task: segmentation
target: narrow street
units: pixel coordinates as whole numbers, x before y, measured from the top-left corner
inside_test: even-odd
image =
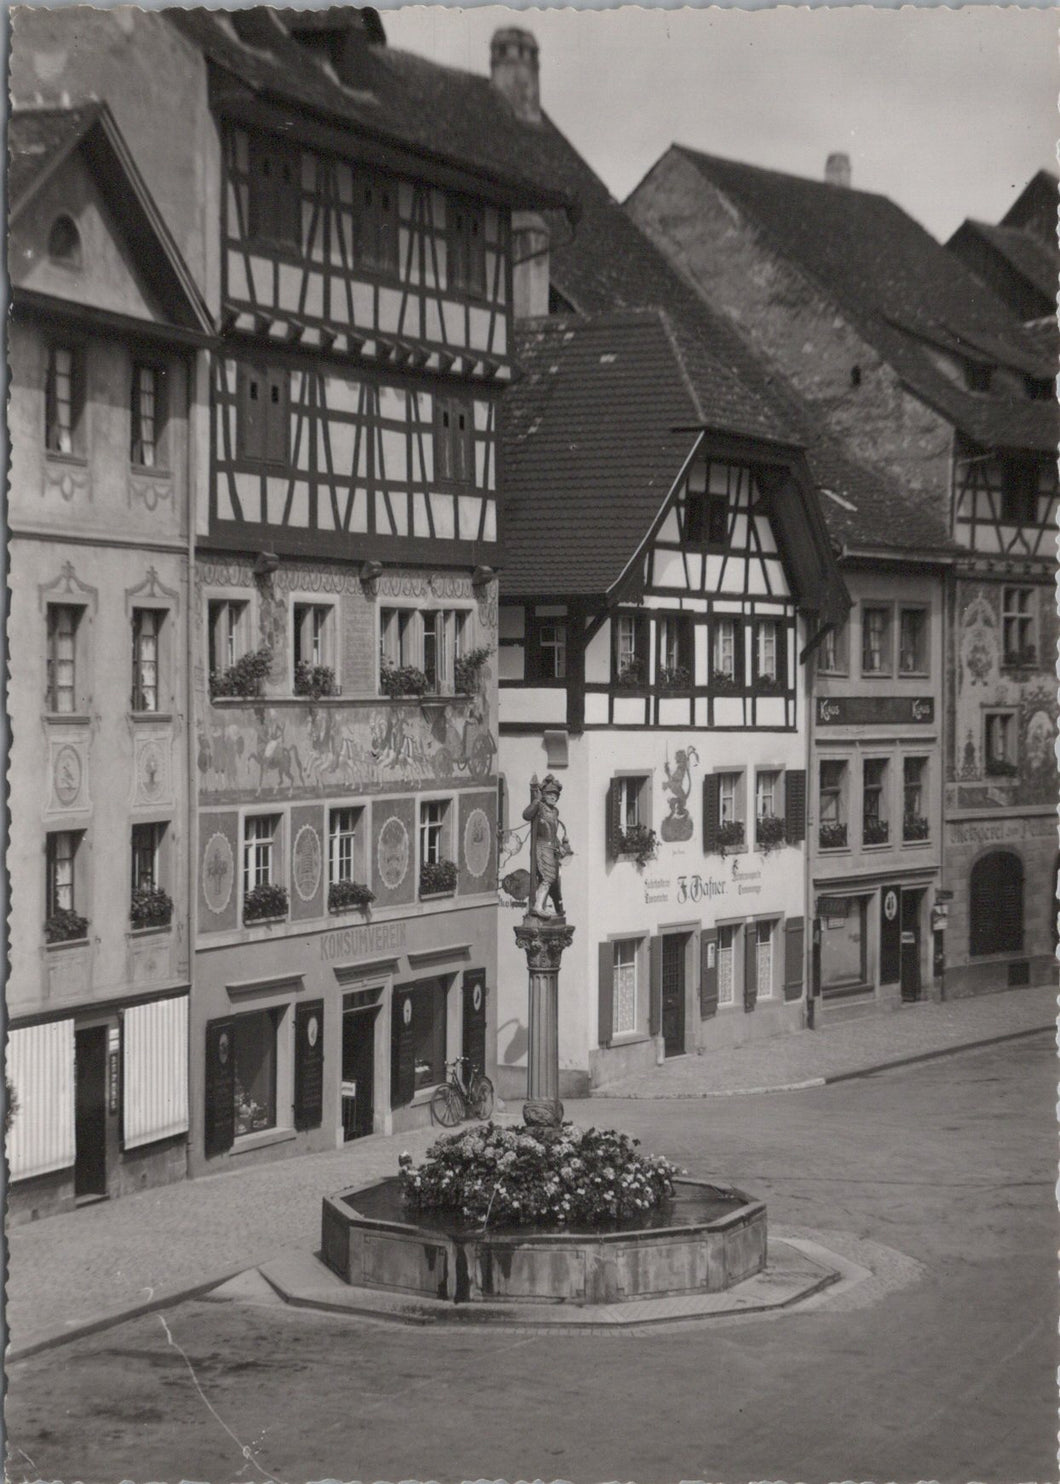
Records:
[[[11,1479],[344,1479],[535,1479],[662,1481],[748,1478],[994,1481],[1055,1479],[1056,1302],[1053,1108],[1056,1078],[1054,1038],[1043,1035],[799,1093],[706,1100],[593,1100],[567,1109],[576,1122],[626,1128],[697,1175],[730,1180],[767,1201],[772,1230],[808,1235],[873,1270],[873,1278],[844,1296],[822,1297],[806,1310],[614,1335],[552,1335],[483,1328],[408,1328],[288,1309],[247,1280],[245,1301],[198,1300],[15,1363],[7,1375],[8,1474]]]

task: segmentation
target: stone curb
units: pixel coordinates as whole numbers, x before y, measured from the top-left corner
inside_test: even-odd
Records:
[[[654,1092],[622,1091],[605,1086],[592,1090],[589,1099],[644,1101],[662,1101],[764,1095],[811,1089],[868,1076],[887,1070],[1050,1032],[1056,1033],[1057,1025],[1055,1021],[1047,1024],[911,1054],[853,1069],[794,1082],[735,1088],[660,1091]]]

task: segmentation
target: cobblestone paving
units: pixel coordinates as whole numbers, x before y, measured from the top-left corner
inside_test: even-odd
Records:
[[[439,1131],[428,1128],[398,1135],[372,1137],[323,1154],[297,1157],[151,1190],[15,1227],[8,1234],[7,1334],[16,1351],[42,1337],[262,1263],[290,1248],[315,1251],[319,1244],[320,1198],[329,1191],[396,1173],[398,1153],[405,1148],[418,1160]],[[926,1004],[742,1050],[674,1060],[648,1074],[605,1088],[609,1098],[671,1098],[796,1083],[1051,1024],[1055,1018],[1055,992],[1048,987],[993,995],[942,1005]],[[592,1122],[592,1101],[569,1108],[576,1121]],[[506,1122],[518,1116],[517,1105],[502,1116]]]

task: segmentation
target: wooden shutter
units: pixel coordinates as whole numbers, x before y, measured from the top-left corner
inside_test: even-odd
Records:
[[[288,423],[289,419],[288,396],[288,377],[285,371],[270,369],[265,380],[267,399],[264,456],[269,463],[286,463],[288,459]]]
[[[295,1014],[294,1122],[296,1130],[304,1130],[318,1127],[322,1124],[323,1106],[324,1027],[324,1000],[317,1000],[296,1005]]]
[[[621,817],[620,813],[621,801],[619,779],[612,779],[608,786],[606,813],[606,850],[609,861],[617,859],[619,852],[619,843],[621,831]]]
[[[900,887],[885,885],[880,889],[880,924],[879,975],[881,984],[899,983],[901,972],[901,938]],[[890,897],[894,899],[895,909],[892,917],[888,919],[886,908]]]
[[[411,1017],[412,996],[406,992],[394,992],[392,1013],[391,1098],[391,1108],[404,1106],[411,1102],[415,1091],[415,1061]],[[409,1006],[410,1019],[406,1026],[405,1020],[405,1005]]]
[[[486,972],[484,968],[465,970],[462,981],[462,1054],[481,1072],[486,1072],[486,1039],[487,1003]]]
[[[237,441],[238,455],[242,458],[259,460],[265,458],[267,414],[267,378],[257,366],[240,365],[238,375],[238,430]]]
[[[734,617],[734,681],[738,688],[746,685],[746,635],[750,627],[740,619]]]
[[[204,1151],[207,1158],[228,1150],[233,1145],[235,1122],[235,1061],[233,1025],[232,1020],[214,1020],[206,1024],[204,1134]]]
[[[716,1014],[718,1006],[718,979],[717,956],[718,934],[717,929],[701,930],[700,937],[700,1015],[703,1020]]]
[[[710,774],[703,778],[703,848],[705,853],[716,853],[719,848],[718,837],[720,818],[720,775]]]
[[[806,773],[804,769],[787,770],[784,776],[785,796],[785,833],[787,841],[791,844],[799,843],[805,839],[806,831]]]
[[[784,943],[785,959],[784,988],[784,999],[790,1001],[801,998],[804,979],[804,917],[788,917],[785,923]]]
[[[749,921],[744,924],[744,1012],[753,1012],[757,999],[757,930],[754,922]]]
[[[650,969],[649,1032],[653,1037],[662,1034],[662,977],[663,937],[654,935],[650,941]]]
[[[599,943],[598,956],[599,969],[598,974],[598,1044],[605,1047],[611,1044],[613,1033],[613,973],[614,953],[613,944],[609,941]]]

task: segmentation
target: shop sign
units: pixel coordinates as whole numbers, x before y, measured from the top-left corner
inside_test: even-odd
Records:
[[[934,697],[870,696],[818,697],[816,715],[817,725],[861,725],[932,724],[935,719]]]
[[[951,843],[956,844],[987,844],[1003,842],[1017,842],[1022,840],[1055,835],[1056,829],[1055,816],[1037,816],[1028,818],[1015,817],[988,821],[973,821],[962,823],[954,823],[949,826]]]
[[[322,960],[329,963],[338,960],[348,961],[404,951],[406,941],[406,924],[403,919],[398,921],[354,926],[324,934],[320,939]]]
[[[677,876],[676,902],[681,903],[708,900],[725,894],[728,883],[724,880],[704,878],[697,874]]]
[[[883,901],[883,909],[884,915],[888,922],[893,921],[897,915],[898,909],[898,894],[893,888],[886,891]]]
[[[818,915],[822,917],[839,918],[845,919],[848,911],[848,899],[844,897],[822,896],[818,898]]]

